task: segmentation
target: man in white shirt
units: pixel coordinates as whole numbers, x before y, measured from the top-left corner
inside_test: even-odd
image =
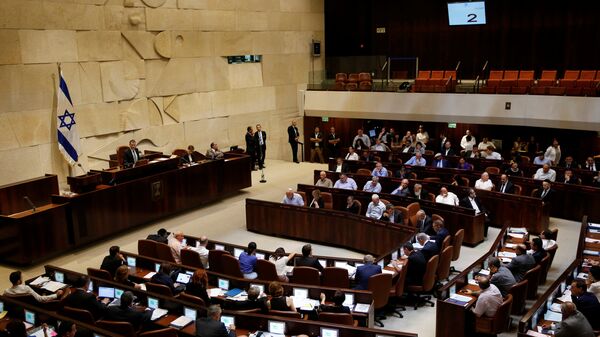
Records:
[[[478,144],[477,148],[481,153],[481,155],[484,155],[485,151],[491,146],[493,150],[495,150],[495,146],[492,142],[491,143],[487,137],[483,137],[483,140]]]
[[[372,197],[372,202],[370,202],[367,209],[366,216],[375,219],[380,219],[385,211],[386,209],[385,205],[381,202],[380,201],[379,197],[377,194],[373,194]]]
[[[358,155],[355,151],[353,147],[352,146],[348,148],[348,152],[345,157],[345,160],[359,160],[359,156]]]
[[[4,291],[4,296],[12,297],[16,297],[20,296],[29,295],[33,296],[37,302],[46,302],[54,300],[63,295],[63,290],[59,290],[54,294],[43,296],[40,295],[36,292],[29,286],[23,284],[21,271],[14,271],[9,275],[9,279],[12,285],[12,286]]]
[[[500,154],[497,152],[493,150],[495,149],[491,146],[489,146],[484,153],[485,153],[485,159],[492,160],[502,160],[502,158]]]
[[[544,165],[549,164],[552,162],[547,158],[545,157],[544,152],[541,152],[541,150],[535,158],[534,157],[533,164],[536,165]]]
[[[477,180],[475,184],[475,189],[481,189],[490,191],[493,190],[494,186],[492,182],[489,178],[489,174],[487,172],[483,172],[480,179]]]
[[[185,249],[186,245],[183,243],[184,237],[184,235],[182,231],[177,231],[175,232],[170,234],[168,238],[168,244],[171,250],[171,253],[174,259],[177,264],[181,264],[181,257],[180,253],[181,249]]]
[[[366,147],[366,149],[369,149],[371,146],[371,142],[369,136],[363,133],[363,129],[362,128],[357,130],[357,135],[354,137],[353,142],[353,147],[358,148],[357,146],[357,142],[359,139],[363,141],[362,142]]]
[[[199,246],[194,249],[200,256],[200,259],[202,263],[205,268],[209,268],[208,261],[209,250],[206,247],[208,243],[208,238],[205,236],[201,236],[198,242]]]
[[[424,131],[424,129],[422,125],[419,125],[418,131],[416,135],[416,141],[421,143],[426,145],[429,140],[429,136],[427,131]]]
[[[461,138],[461,140],[460,144],[463,150],[468,151],[473,151],[474,148],[476,144],[476,138],[471,134],[470,130],[466,130],[466,134]]]
[[[292,188],[288,188],[286,192],[282,202],[283,204],[299,206],[304,206],[304,201],[301,195],[297,193],[294,193],[293,189]]]
[[[378,183],[379,178],[377,176],[373,176],[370,182],[369,180],[364,186],[363,191],[367,192],[376,193],[380,193],[382,188],[379,182]]]
[[[472,310],[474,314],[478,317],[494,317],[498,309],[503,303],[503,299],[501,293],[497,287],[489,282],[489,279],[486,277],[480,277],[478,285],[482,289],[477,299],[475,306]]]
[[[333,186],[333,183],[327,176],[325,171],[321,171],[320,174],[319,178],[315,184],[315,186],[330,188],[334,187]]]
[[[372,147],[371,145],[371,150],[376,151],[381,151],[383,152],[390,151],[389,147],[386,146],[380,139],[376,139],[375,143]]]
[[[548,164],[544,164],[542,168],[538,169],[534,175],[533,178],[537,180],[545,180],[547,179],[553,182],[556,180],[556,174],[555,170],[551,169],[549,165]]]
[[[401,182],[400,186],[391,193],[391,194],[405,197],[409,197],[410,195],[409,184],[409,180],[407,179],[403,179]]]
[[[550,165],[555,166],[560,162],[561,154],[561,149],[559,144],[557,140],[555,139],[554,138],[552,145],[547,148],[545,152],[544,157],[548,159],[550,161]]]
[[[449,205],[454,206],[458,206],[459,202],[457,195],[452,192],[448,191],[446,187],[442,187],[440,190],[440,194],[436,197],[436,203],[446,204]]]
[[[426,166],[426,162],[425,158],[422,158],[422,154],[420,152],[416,152],[414,156],[409,159],[410,160],[406,162],[406,165],[419,166]]]
[[[382,177],[386,177],[388,176],[388,172],[386,168],[384,167],[383,167],[382,163],[378,161],[376,164],[375,168],[372,172],[372,176]]]
[[[355,183],[354,179],[350,178],[344,173],[341,173],[339,181],[338,179],[334,185],[334,188],[337,188],[351,190],[356,190],[357,188],[356,181]]]

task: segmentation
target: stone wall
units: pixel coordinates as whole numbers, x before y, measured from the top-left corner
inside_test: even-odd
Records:
[[[68,167],[57,149],[55,128],[56,84],[59,63],[67,81],[75,107],[84,155],[80,161],[86,170],[108,168],[107,157],[130,139],[137,139],[140,149],[170,151],[192,144],[203,153],[214,140],[224,149],[234,144],[244,146],[245,126],[261,123],[269,136],[267,158],[289,159],[286,128],[292,118],[298,117],[298,91],[306,87],[310,70],[321,71],[325,57],[311,58],[311,39],[323,40],[323,0],[0,0],[0,7],[0,185],[50,173],[58,173],[64,182]],[[224,55],[263,54],[262,63],[229,65]]]

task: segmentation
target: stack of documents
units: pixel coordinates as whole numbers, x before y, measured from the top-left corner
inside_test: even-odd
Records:
[[[313,310],[318,307],[320,302],[318,300],[314,300],[309,298],[302,298],[291,296],[293,300],[295,306],[301,310],[303,310],[308,311]]]
[[[166,315],[169,312],[165,309],[157,308],[158,309],[154,309],[151,316],[151,320],[154,321]]]
[[[180,316],[175,320],[170,323],[170,327],[171,326],[177,329],[181,329],[189,324],[193,322],[194,321],[190,318],[185,316]]]
[[[42,287],[40,288],[45,289],[51,292],[56,292],[56,291],[64,288],[68,285],[60,282],[53,281],[48,277],[40,276],[30,283],[31,286]]]
[[[362,303],[357,303],[354,308],[354,312],[363,313],[368,313],[371,305]]]
[[[144,277],[142,278],[146,279],[150,279],[157,273],[155,272],[149,272],[148,274],[144,275]]]
[[[544,314],[544,319],[549,321],[560,322],[562,321],[562,314],[549,310]]]
[[[224,291],[222,289],[218,288],[211,288],[207,290],[209,297],[217,297],[222,296],[224,295]]]
[[[515,252],[510,252],[502,251],[497,253],[498,257],[504,257],[511,258],[511,259],[517,256]]]
[[[521,234],[526,235],[528,232],[526,228],[524,227],[510,227],[508,230],[509,233],[517,234]]]

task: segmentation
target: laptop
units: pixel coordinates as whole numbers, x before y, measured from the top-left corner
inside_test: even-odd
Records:
[[[196,320],[197,316],[197,312],[195,309],[187,307],[184,307],[184,316],[189,318],[193,320]]]
[[[110,287],[104,287],[100,286],[98,289],[98,297],[101,298],[115,298],[115,289]]]
[[[130,267],[136,267],[136,258],[134,257],[127,257],[127,265]]]
[[[270,320],[268,322],[268,330],[270,333],[284,335],[285,333],[285,322]]]
[[[165,309],[163,309],[159,308],[159,301],[157,298],[149,297],[147,299],[147,305],[149,309],[153,309],[151,320],[154,321],[166,315],[169,312]]]
[[[64,283],[64,273],[56,271],[54,273],[54,280],[57,282]]]
[[[304,299],[308,298],[308,289],[304,288],[294,288],[293,291],[293,295],[295,299]]]
[[[320,337],[338,337],[339,335],[339,331],[338,329],[328,328],[321,327],[320,332]]]
[[[222,315],[220,319],[220,320],[225,326],[228,332],[230,331],[229,327],[232,325],[235,325],[235,317],[233,316],[226,315]]]
[[[222,289],[223,290],[229,290],[229,280],[220,278],[218,280],[218,288]]]
[[[190,281],[191,277],[192,276],[186,273],[179,273],[177,277],[176,282],[182,284],[188,284]]]
[[[234,257],[239,258],[239,257],[244,250],[239,248],[234,248],[234,249],[233,253]]]

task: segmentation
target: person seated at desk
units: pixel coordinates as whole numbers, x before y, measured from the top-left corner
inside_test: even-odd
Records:
[[[545,180],[542,184],[542,188],[537,190],[534,194],[533,196],[541,199],[542,201],[542,205],[549,204],[550,204],[553,199],[556,192],[552,189],[550,180]]]
[[[542,168],[539,168],[533,176],[533,179],[538,180],[549,180],[553,182],[556,180],[556,171],[550,168],[549,164],[544,164]]]
[[[483,137],[482,141],[477,145],[477,148],[482,154],[485,153],[489,146],[490,148],[491,146],[492,150],[495,150],[496,148],[493,142],[489,141],[489,138],[487,137]]]
[[[369,148],[373,151],[376,151],[387,152],[391,151],[389,147],[378,138],[378,139],[375,140],[375,144]]]
[[[317,189],[316,189],[311,192],[313,198],[310,204],[309,205],[310,208],[324,208],[324,202],[321,196],[321,191]]]
[[[204,268],[209,268],[208,259],[209,251],[207,248],[208,240],[207,236],[202,235],[199,239],[198,243],[199,243],[198,247],[194,250],[199,254],[200,258],[200,260]]]
[[[4,291],[3,295],[9,297],[16,297],[28,295],[32,296],[37,302],[46,302],[57,299],[62,296],[64,292],[63,290],[59,290],[54,294],[43,296],[34,291],[30,286],[23,284],[22,275],[22,271],[14,271],[9,275],[9,279],[12,285],[12,286]]]
[[[96,320],[105,315],[107,308],[107,304],[112,299],[106,298],[99,302],[93,293],[88,293],[89,279],[86,275],[81,275],[73,284],[74,290],[65,298],[63,302],[65,306],[68,306],[73,308],[86,310],[90,312],[94,318]]]
[[[600,166],[598,162],[592,157],[587,157],[587,158],[583,166],[582,165],[582,169],[589,171],[594,171],[592,172],[600,171]]]
[[[489,179],[489,175],[487,172],[483,172],[480,179],[478,179],[475,183],[475,189],[480,189],[484,190],[491,191],[493,190],[494,186],[493,182]]]
[[[363,161],[367,162],[371,162],[375,161],[374,155],[367,150],[363,150],[365,151],[362,151],[362,155],[360,156],[360,160]],[[359,142],[361,142],[360,139]]]
[[[385,206],[386,209],[383,214],[380,220],[383,221],[400,224],[403,224],[404,220],[403,219],[403,213],[395,209],[394,206],[390,203],[386,203]]]
[[[288,188],[283,199],[282,203],[287,205],[304,206],[304,201],[303,197],[299,194],[294,192],[292,188]]]
[[[295,253],[286,254],[284,247],[278,247],[273,254],[269,257],[269,261],[275,265],[277,274],[280,281],[285,282],[289,281],[287,274],[286,268],[289,261],[294,257]]]
[[[413,188],[413,194],[412,192],[409,196],[416,199],[420,200],[429,198],[428,192],[424,189],[423,189],[421,184],[417,183],[416,183]]]
[[[586,279],[586,283],[588,287],[588,291],[595,295],[600,302],[600,266],[595,265],[597,266],[592,266],[589,271],[588,278]]]
[[[354,160],[358,161],[359,160],[359,156],[358,155],[355,151],[354,147],[350,146],[348,149],[348,153],[346,155],[344,159],[347,160]]]
[[[315,186],[322,187],[331,188],[333,187],[333,183],[328,177],[327,179],[327,175],[325,171],[321,171],[319,174],[319,178],[315,184]]]
[[[456,156],[456,154],[454,150],[452,149],[452,145],[450,141],[446,141],[444,144],[443,151],[442,149],[442,154],[447,157],[450,156]]]
[[[196,336],[203,337],[236,337],[236,327],[232,324],[227,328],[220,320],[222,311],[220,305],[210,305],[207,309],[207,317],[198,318],[195,323],[196,327]]]
[[[364,134],[362,128],[357,129],[357,135],[354,137],[353,142],[353,146],[358,149],[369,149],[371,145],[371,141],[368,135]]]
[[[499,290],[495,285],[490,283],[489,279],[486,277],[479,277],[479,286],[481,289],[475,305],[472,311],[477,317],[494,317],[498,309],[503,303],[503,298]],[[471,293],[468,289],[467,294]]]
[[[191,164],[199,160],[200,159],[200,155],[195,149],[193,145],[188,145],[186,155],[182,156],[180,159],[181,164]]]
[[[249,288],[247,292],[248,296],[246,300],[239,301],[235,300],[225,300],[223,304],[225,309],[234,310],[245,310],[260,309],[265,313],[267,313],[266,303],[267,297],[258,298],[261,294],[259,288],[255,286]]]
[[[365,215],[366,216],[370,218],[379,220],[382,216],[386,209],[384,204],[380,200],[379,196],[377,194],[373,194],[372,196],[372,200],[369,204]]]
[[[427,261],[421,251],[415,250],[411,243],[405,243],[403,246],[403,251],[404,255],[400,258],[409,260],[405,268],[408,268],[406,273],[405,286],[405,290],[408,286],[415,285],[419,285],[423,283],[423,278],[425,274]],[[395,269],[399,268],[394,264]]]
[[[428,260],[435,255],[438,255],[439,253],[438,247],[435,242],[431,241],[429,236],[427,234],[423,233],[418,233],[416,236],[416,240],[422,248],[421,247],[421,252],[425,258],[426,261],[430,261]]]
[[[486,150],[485,151],[481,153],[484,158],[488,160],[502,160],[502,157],[498,152],[494,151],[496,149],[492,146],[488,146]]]
[[[382,270],[381,266],[374,264],[374,258],[371,254],[366,254],[363,259],[364,264],[357,267],[354,279],[356,286],[352,289],[361,290],[368,290],[368,282],[370,277],[377,274],[381,274]]]
[[[335,166],[334,172],[339,173],[349,173],[350,171],[348,167],[348,163],[347,165],[342,158],[337,158],[336,161],[336,168]]]
[[[538,238],[534,238],[531,242],[531,246],[532,254],[531,254],[534,258],[536,264],[539,264],[544,257],[546,257],[547,253],[543,248],[543,244],[542,239]]]
[[[514,176],[521,177],[524,175],[522,170],[518,167],[518,163],[513,161],[511,163],[511,167],[506,170],[505,173],[506,174],[509,176]]]
[[[345,189],[350,190],[356,190],[357,186],[355,180],[349,177],[344,173],[342,173],[341,175],[340,173],[340,178],[335,182],[334,187],[335,188]]]
[[[222,151],[218,148],[218,144],[216,143],[211,143],[209,148],[206,153],[206,157],[209,159],[214,160],[224,159],[224,155]]]
[[[449,162],[445,159],[443,158],[441,153],[436,153],[434,157],[434,159],[432,163],[432,167],[441,168],[448,168],[449,166]]]
[[[514,277],[516,282],[522,281],[527,271],[535,267],[536,263],[534,257],[531,255],[527,254],[525,245],[520,244],[515,248],[516,257],[512,258],[511,262],[506,266],[512,273]]]
[[[257,261],[256,252],[257,246],[255,242],[250,242],[248,245],[246,250],[240,254],[239,258],[238,256],[240,266],[240,270],[243,275],[244,279],[256,279],[258,276],[255,270]]]
[[[566,156],[563,162],[558,165],[560,167],[567,169],[580,169],[581,167],[578,163],[574,161],[573,157],[570,155],[568,156]]]
[[[540,233],[540,238],[542,239],[543,245],[543,249],[547,251],[547,250],[552,248],[557,245],[556,241],[549,238],[553,237],[553,235],[551,231],[547,229]]]
[[[142,156],[141,152],[137,149],[136,144],[137,146],[136,141],[132,139],[132,140],[129,141],[129,147],[124,153],[123,162],[124,168],[129,168],[134,167],[138,160],[140,160]]]
[[[166,262],[162,262],[158,272],[151,277],[150,282],[158,284],[167,286],[171,291],[174,295],[179,293],[185,289],[185,287],[179,284],[174,282],[171,276],[172,269],[170,263]]]
[[[170,234],[166,229],[162,228],[157,231],[157,234],[149,234],[146,239],[166,244],[168,244],[168,235]]]
[[[422,155],[426,154],[425,153],[425,146],[423,143],[419,142],[417,142],[414,147],[410,147],[409,149],[409,153],[413,153],[415,154],[419,153]]]
[[[571,282],[571,299],[578,311],[582,313],[587,319],[594,330],[600,330],[600,303],[594,294],[587,291],[587,286],[585,280],[578,279]]]
[[[185,286],[185,293],[194,296],[201,298],[204,301],[205,305],[209,305],[211,302],[207,292],[208,286],[208,277],[206,271],[203,269],[197,269],[192,276],[189,283]]]
[[[488,264],[491,277],[490,278],[490,282],[498,288],[503,297],[507,296],[511,287],[516,284],[516,280],[511,272],[507,267],[503,266],[500,260],[496,257],[490,257],[488,260]]]
[[[568,184],[579,184],[579,182],[578,178],[575,177],[572,170],[571,169],[567,169],[564,173],[564,177],[562,181],[563,183]]]
[[[477,215],[481,213],[485,214],[484,229],[484,237],[487,237],[488,230],[490,221],[488,212],[486,208],[482,205],[481,201],[477,196],[475,190],[469,187],[468,196],[460,200],[459,206],[475,210],[475,214]]]
[[[419,152],[417,152],[416,154],[409,159],[410,160],[406,162],[406,165],[417,166],[426,166],[426,162],[425,158],[422,158],[422,154]]]
[[[181,253],[180,253],[182,249],[186,249],[186,246],[183,241],[185,237],[182,231],[177,231],[168,236],[168,246],[170,247],[171,253],[171,254],[173,258],[177,264],[181,264]]]
[[[357,201],[355,201],[353,196],[348,196],[347,199],[347,203],[345,209],[344,207],[344,211],[354,214],[358,214],[359,210],[359,205],[358,207]]]
[[[464,157],[460,157],[459,160],[457,167],[457,169],[466,170],[474,170],[473,165],[467,162],[466,161]]]
[[[388,176],[388,172],[387,170],[380,161],[377,161],[375,167],[372,172],[372,176],[382,177],[386,177]]]
[[[449,231],[445,228],[443,220],[437,219],[433,222],[433,230],[435,231],[435,235],[431,236],[431,239],[434,239],[436,244],[438,248],[438,252],[442,252],[442,248],[443,242],[446,237],[450,235]]]
[[[6,322],[5,330],[0,330],[0,336],[5,337],[28,337],[28,335],[26,327],[23,321],[16,319],[10,319],[7,324]]]
[[[550,159],[545,157],[544,154],[544,152],[540,151],[538,152],[537,152],[536,156],[533,161],[533,164],[536,165],[548,165],[551,163]]]
[[[379,182],[379,177],[375,176],[373,176],[371,180],[366,182],[366,183],[363,188],[363,191],[373,193],[380,193],[382,188],[380,183]]]
[[[500,179],[500,183],[496,187],[496,191],[501,193],[514,194],[515,192],[515,188],[513,183],[508,179],[508,175],[504,174],[502,174]]]
[[[590,324],[583,314],[577,310],[576,306],[571,302],[565,302],[560,305],[562,317],[562,320],[554,332],[554,336],[559,337],[571,337],[575,336],[580,337],[596,337]],[[544,326],[544,328],[549,328],[549,326]]]
[[[436,233],[433,229],[433,225],[431,217],[427,215],[425,211],[421,209],[417,211],[416,216],[417,220],[416,227],[419,233],[420,232],[425,233],[429,235],[435,235]]]
[[[409,187],[409,180],[407,179],[402,179],[402,180],[398,188],[397,188],[390,194],[397,195],[404,197],[409,197],[411,193]]]
[[[120,246],[111,246],[109,249],[109,255],[104,257],[103,261],[100,268],[109,272],[111,276],[115,276],[116,269],[125,264],[125,259],[120,252]]]
[[[340,290],[336,290],[332,298],[333,305],[326,304],[326,297],[324,293],[320,293],[320,304],[319,309],[321,312],[338,313],[346,313],[350,314],[352,312],[348,306],[344,306],[343,304],[346,298],[344,293]]]
[[[436,203],[444,204],[454,206],[458,206],[459,202],[457,195],[450,191],[448,191],[446,187],[442,187],[440,190],[440,194],[435,199]]]
[[[56,330],[57,334],[55,337],[75,337],[77,334],[77,328],[76,324],[71,321],[62,321],[59,325],[57,331]]]
[[[292,298],[284,295],[284,288],[280,283],[276,281],[272,281],[268,286],[269,292],[269,296],[266,302],[266,306],[268,310],[289,311],[296,312],[296,308]]]
[[[302,248],[302,256],[295,259],[295,265],[296,267],[301,266],[303,266],[315,268],[321,272],[323,271],[323,267],[318,260],[318,259],[312,256],[312,246],[309,244],[305,244]]]
[[[114,305],[108,307],[104,319],[112,321],[125,322],[131,323],[135,331],[138,330],[149,322],[152,315],[151,310],[140,311],[135,309],[133,305],[134,296],[131,291],[124,291],[120,298],[120,302],[118,306]]]
[[[127,286],[134,287],[137,289],[141,289],[143,287],[139,284],[137,284],[129,280],[129,267],[126,265],[121,265],[121,266],[117,268],[116,273],[115,271],[114,281]]]

